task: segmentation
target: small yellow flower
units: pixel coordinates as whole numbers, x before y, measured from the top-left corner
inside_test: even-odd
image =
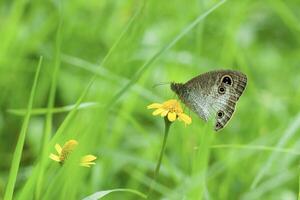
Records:
[[[70,154],[78,144],[79,143],[75,140],[70,140],[66,142],[62,148],[58,143],[57,145],[56,143],[55,148],[58,154],[58,155],[53,154],[51,153],[49,157],[53,160],[62,164],[63,164]]]
[[[59,164],[64,164],[64,163],[67,159],[71,153],[75,148],[78,144],[79,143],[75,140],[69,140],[62,147],[58,144],[55,145],[55,148],[57,152],[57,155],[51,153],[49,156],[49,158],[55,161],[61,163]],[[95,163],[96,162],[91,162],[97,159],[97,157],[93,155],[86,155],[81,158],[80,165],[86,167],[90,167],[90,165],[94,165]]]
[[[182,108],[178,101],[175,99],[171,99],[161,104],[159,103],[154,103],[148,106],[147,105],[147,109],[157,109],[151,114],[156,115],[161,115],[161,117],[166,117],[167,115],[168,120],[171,122],[175,121],[177,118],[179,121],[183,121],[186,124],[191,124],[192,120],[189,116],[184,113]]]

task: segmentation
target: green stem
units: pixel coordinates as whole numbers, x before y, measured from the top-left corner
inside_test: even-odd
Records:
[[[163,141],[159,157],[155,170],[153,179],[148,192],[147,198],[149,198],[150,193],[151,194],[153,187],[153,185],[156,180],[159,173],[160,168],[163,156],[165,151],[168,135],[170,127],[170,125],[173,123],[169,121],[167,117],[164,118],[165,124],[165,128]]]
[[[41,143],[42,143],[40,153],[41,151],[40,163],[39,161],[38,168],[38,176],[35,188],[35,199],[40,199],[42,192],[44,181],[44,175],[46,167],[45,167],[47,159],[48,159],[47,150],[47,145],[51,136],[52,131],[52,127],[53,115],[52,110],[54,106],[57,83],[58,75],[61,60],[60,55],[61,53],[60,48],[61,50],[62,33],[62,29],[61,4],[59,4],[59,11],[60,19],[56,35],[55,48],[56,48],[55,55],[55,61],[53,74],[52,81],[50,88],[49,96],[48,100],[47,111],[45,119],[44,132]]]
[[[13,199],[13,195],[14,189],[16,182],[22,155],[24,145],[27,131],[29,125],[34,98],[35,97],[38,80],[40,74],[40,70],[42,65],[42,57],[40,57],[38,66],[35,75],[32,88],[31,91],[28,104],[27,106],[27,110],[21,129],[15,150],[13,156],[13,158],[7,184],[4,197],[4,200],[11,200]]]
[[[300,200],[300,176],[299,174],[298,183],[298,198],[296,199]]]

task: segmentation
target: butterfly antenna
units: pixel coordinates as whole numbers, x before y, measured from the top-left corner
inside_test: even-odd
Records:
[[[159,86],[170,84],[172,83],[170,82],[162,82],[160,83],[155,84],[154,83],[153,88],[155,88]]]

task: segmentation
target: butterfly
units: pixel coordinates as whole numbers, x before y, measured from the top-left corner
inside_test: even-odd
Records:
[[[218,131],[225,127],[225,126],[231,118],[235,110],[236,104],[243,92],[247,84],[247,76],[243,73],[238,71],[230,70],[217,70],[215,71],[210,71],[193,78],[185,83],[176,83],[172,82],[170,86],[172,91],[174,91],[182,102],[202,119],[207,122],[210,118],[214,116],[216,121],[214,126],[214,130]]]

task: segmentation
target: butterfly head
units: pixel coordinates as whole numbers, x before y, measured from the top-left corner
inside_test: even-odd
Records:
[[[177,95],[183,103],[186,103],[187,101],[187,99],[189,95],[189,90],[185,84],[180,83],[176,83],[172,82],[170,86],[171,90],[177,94]]]
[[[170,86],[171,90],[176,93],[176,94],[180,96],[182,93],[184,89],[184,85],[181,83],[176,83],[172,82]]]

